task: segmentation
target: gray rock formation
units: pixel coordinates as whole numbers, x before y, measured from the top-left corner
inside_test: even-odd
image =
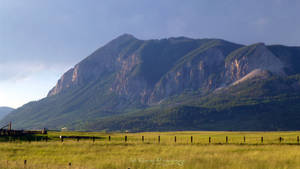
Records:
[[[63,125],[79,126],[99,118],[113,117],[138,111],[141,113],[146,109],[168,106],[179,106],[184,103],[183,99],[193,99],[197,100],[213,98],[211,105],[228,103],[232,98],[222,101],[221,95],[214,98],[215,94],[225,93],[230,96],[246,95],[251,92],[250,96],[262,99],[267,92],[271,96],[276,95],[282,91],[287,91],[290,96],[296,91],[300,91],[300,86],[298,81],[300,72],[300,48],[276,45],[272,46],[267,46],[261,43],[245,46],[218,39],[193,39],[182,37],[157,40],[139,40],[131,35],[125,34],[108,43],[77,64],[63,75],[49,92],[47,97],[39,101],[29,103],[16,110],[1,122],[5,123],[13,120],[15,125],[21,127],[33,128],[42,127],[57,128]],[[259,81],[263,81],[273,79],[274,84],[257,85],[262,88],[257,93],[254,85]],[[247,88],[239,94],[240,87]],[[146,118],[142,115],[137,118]],[[250,99],[250,103],[256,102]],[[224,113],[222,117],[228,117]],[[284,81],[279,80],[283,77]]]
[[[48,96],[53,96],[72,87],[84,86],[90,82],[100,79],[105,76],[111,75],[114,81],[107,90],[118,95],[130,100],[139,100],[140,103],[147,104],[159,103],[163,99],[176,94],[179,94],[187,90],[193,90],[212,91],[218,88],[227,86],[238,81],[255,70],[261,70],[255,72],[256,75],[265,71],[269,71],[275,74],[281,75],[285,74],[284,70],[285,64],[267,48],[264,44],[260,43],[248,46],[243,46],[234,44],[224,41],[212,39],[196,40],[185,38],[173,38],[161,40],[153,40],[147,41],[139,40],[131,35],[125,34],[112,41],[103,47],[99,49],[64,74],[53,89],[49,92]]]

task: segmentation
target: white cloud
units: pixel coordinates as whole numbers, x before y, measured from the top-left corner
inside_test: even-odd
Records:
[[[44,64],[40,63],[34,63],[16,62],[10,62],[6,63],[0,63],[0,82],[3,81],[20,81],[27,78],[33,74],[41,71],[46,69],[46,67]]]
[[[12,62],[0,63],[0,83],[4,81],[19,82],[23,81],[33,76],[46,71],[53,72],[53,71],[57,73],[58,72],[63,73],[67,70],[69,66],[57,64],[55,65],[46,65],[45,63],[37,62],[19,62],[15,61],[17,62]]]

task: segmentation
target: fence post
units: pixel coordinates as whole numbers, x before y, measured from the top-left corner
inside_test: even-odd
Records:
[[[244,143],[246,143],[246,137],[244,135]]]
[[[191,143],[193,143],[193,136],[191,136]]]
[[[27,162],[27,160],[24,160],[24,166],[26,166]]]
[[[226,143],[228,143],[228,136],[226,136]]]
[[[111,136],[108,137],[109,141],[111,141]]]
[[[300,139],[299,141],[299,136],[297,136],[297,141],[298,145],[299,143]]]
[[[174,142],[176,143],[177,139],[176,140],[176,135],[174,138]]]
[[[125,136],[125,142],[127,142],[127,136]]]
[[[279,141],[281,144],[282,138],[282,137],[279,137]]]
[[[211,137],[209,137],[209,143],[211,143]]]
[[[95,137],[93,135],[92,140],[93,138],[93,144],[95,141]]]
[[[263,137],[261,137],[261,143],[263,143]]]
[[[61,140],[62,143],[64,141],[64,137],[62,136],[60,136]]]
[[[160,136],[158,136],[158,143],[160,143]]]
[[[70,161],[68,165],[69,165],[69,166],[70,168],[72,164],[71,163]]]
[[[142,136],[142,142],[144,142],[144,136]]]

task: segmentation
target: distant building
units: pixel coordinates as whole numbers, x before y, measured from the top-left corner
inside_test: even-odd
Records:
[[[67,127],[62,127],[64,128],[61,128],[62,133],[64,131],[68,131]]]

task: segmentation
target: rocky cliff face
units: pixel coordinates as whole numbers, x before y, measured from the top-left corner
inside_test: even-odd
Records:
[[[100,48],[93,53],[85,59],[76,65],[64,74],[59,80],[55,87],[49,91],[48,96],[52,96],[66,90],[71,87],[83,86],[92,81],[97,80],[103,76],[119,71],[122,66],[122,61],[123,57],[127,57],[129,55],[124,47],[125,46],[133,44],[137,44],[139,41],[131,35],[125,34],[110,42],[106,45]]]
[[[248,74],[249,73],[256,69],[265,70],[279,75],[283,75],[285,74],[284,69],[285,66],[283,62],[272,53],[264,44],[260,43],[258,44],[253,45],[245,47],[244,47],[234,52],[229,55],[226,64],[225,62],[226,76],[226,81],[231,83],[236,81],[242,78]]]
[[[235,104],[256,103],[266,96],[281,96],[283,90],[284,95],[294,98],[294,93],[299,93],[300,69],[300,48],[276,45],[271,47],[260,43],[248,46],[239,45],[218,39],[193,39],[182,37],[157,40],[140,40],[130,35],[126,34],[119,37],[100,48],[65,73],[58,81],[55,87],[49,91],[48,97],[36,102],[29,103],[11,113],[2,120],[2,125],[13,120],[16,127],[25,128],[57,128],[68,125],[78,129],[80,125],[91,122],[98,118],[113,117],[111,125],[115,125],[114,117],[121,115],[117,118],[131,117],[128,113],[138,112],[137,121],[144,119],[147,123],[148,117],[143,115],[144,110],[150,113],[165,113],[165,109],[159,110],[157,104],[161,104],[161,107],[183,106],[187,103],[197,104],[201,107],[204,99],[207,105],[221,106],[231,101],[227,106],[231,106]],[[221,118],[228,117],[225,110]],[[118,126],[127,125],[126,121]],[[157,114],[154,117],[161,117]]]
[[[185,38],[175,38],[145,41],[137,39],[131,35],[125,34],[112,41],[98,50],[71,69],[64,74],[53,89],[49,92],[48,96],[52,96],[64,91],[72,87],[84,86],[90,82],[100,79],[108,75],[113,76],[113,81],[107,89],[108,91],[133,101],[137,101],[143,104],[148,104],[159,103],[160,101],[173,95],[179,94],[187,90],[192,91],[200,90],[208,92],[221,87],[225,87],[236,82],[254,71],[256,76],[258,74],[268,72],[279,75],[285,75],[285,71],[286,64],[262,43],[246,46],[239,45],[221,40],[210,39],[196,40]],[[249,75],[246,79],[253,77]]]
[[[114,92],[122,96],[127,96],[127,98],[134,99],[140,99],[142,103],[144,101],[143,100],[150,87],[148,85],[144,78],[132,75],[132,71],[141,63],[141,59],[137,56],[137,52],[129,56],[125,59],[119,58],[118,57],[117,62],[119,62],[121,66],[120,70],[116,73],[116,76],[111,88],[110,89],[111,92]]]
[[[220,85],[219,81],[224,65],[224,60],[226,56],[223,51],[217,48],[210,48],[202,52],[195,54],[196,55],[191,54],[188,58],[192,58],[184,61],[178,66],[167,73],[156,85],[152,93],[150,98],[149,103],[153,103],[158,102],[163,99],[175,94],[179,94],[187,90],[196,90],[201,89],[205,90],[210,90],[214,89]]]
[[[127,57],[123,58],[118,58],[116,62],[120,62],[121,68],[116,74],[116,77],[111,89],[110,90],[117,93],[117,94],[125,96],[129,99],[134,100],[138,100],[140,103],[147,104],[155,86],[166,73],[171,70],[176,63],[180,58],[199,46],[203,42],[196,41],[191,39],[183,38],[169,38],[171,39],[157,40],[143,41],[139,46],[132,54]]]

